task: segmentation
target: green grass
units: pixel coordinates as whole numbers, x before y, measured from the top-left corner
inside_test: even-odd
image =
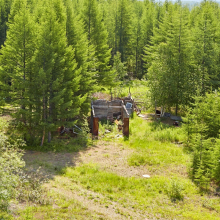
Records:
[[[161,218],[172,219],[176,218],[181,219],[218,219],[218,214],[219,206],[215,208],[214,206],[211,208],[217,210],[211,214],[203,204],[204,203],[199,204],[199,192],[196,186],[190,180],[183,177],[175,177],[171,178],[168,176],[160,176],[156,175],[148,179],[131,177],[131,178],[119,176],[113,173],[106,172],[91,163],[77,168],[67,168],[65,171],[64,176],[70,178],[75,183],[95,192],[102,194],[107,198],[111,198],[112,202],[117,202],[128,208],[132,207],[137,210],[150,212],[150,216],[161,216]]]
[[[16,219],[21,220],[28,220],[41,219],[45,220],[58,219],[62,220],[66,219],[78,219],[82,220],[87,219],[91,219],[97,220],[95,219],[100,219],[97,214],[90,211],[80,203],[73,199],[68,199],[64,196],[53,193],[51,193],[51,195],[54,200],[55,201],[53,205],[37,206],[29,206],[25,209],[20,211],[17,213],[20,217]]]
[[[187,165],[190,159],[189,155],[183,152],[183,147],[175,144],[177,142],[183,142],[185,137],[182,128],[171,127],[160,122],[147,122],[142,119],[135,116],[133,120],[130,120],[130,128],[131,134],[129,140],[125,142],[125,145],[135,149],[135,152],[128,158],[128,162],[130,166],[148,165],[153,166],[151,165],[156,165],[160,167],[174,166],[179,165]]]

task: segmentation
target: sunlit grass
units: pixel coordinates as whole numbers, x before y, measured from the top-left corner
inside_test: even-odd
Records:
[[[184,148],[174,143],[183,142],[185,137],[182,128],[178,128],[163,124],[160,122],[148,122],[136,116],[135,115],[134,119],[130,120],[130,128],[131,134],[128,141],[125,142],[125,145],[134,148],[135,152],[128,158],[128,162],[130,166],[149,165],[154,165],[167,166],[172,164],[175,165],[187,165],[189,161],[189,155],[185,154],[183,150]]]
[[[151,216],[159,216],[162,218],[171,219],[175,218],[182,219],[218,219],[218,213],[213,212],[213,213],[206,212],[206,207],[204,207],[203,203],[198,204],[199,191],[195,185],[188,179],[181,177],[160,176],[156,175],[148,179],[143,178],[127,177],[118,176],[118,175],[104,171],[100,168],[93,164],[89,164],[74,168],[67,168],[64,172],[64,176],[70,178],[76,185],[81,185],[87,189],[99,193],[112,200],[121,204],[127,208],[133,208],[137,210],[148,211]],[[217,204],[213,201],[213,206]],[[216,205],[216,210],[219,209]]]
[[[50,195],[54,200],[54,201],[53,205],[37,206],[29,206],[23,210],[21,210],[16,214],[19,214],[18,220],[37,219],[49,220],[54,219],[81,219],[79,220],[89,219],[93,220],[100,219],[96,214],[91,212],[81,204],[77,201],[73,199],[69,199],[64,196],[51,192]]]

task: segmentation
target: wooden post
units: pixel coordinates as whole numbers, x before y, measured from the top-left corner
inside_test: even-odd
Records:
[[[99,122],[99,118],[97,117],[93,117],[93,125],[92,132],[93,136],[99,137],[98,136]]]
[[[123,107],[123,103],[121,103],[121,118],[123,121],[124,113],[123,115],[124,110]]]
[[[124,118],[123,121],[123,125],[124,123],[123,128],[123,135],[127,137],[129,137],[129,118]]]

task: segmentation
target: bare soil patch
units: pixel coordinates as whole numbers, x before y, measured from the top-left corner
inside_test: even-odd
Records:
[[[133,153],[132,149],[125,148],[122,144],[100,141],[97,145],[89,147],[85,150],[79,152],[67,153],[42,152],[32,151],[26,151],[23,158],[25,159],[27,169],[33,172],[40,168],[42,173],[43,174],[48,177],[51,178],[55,175],[57,171],[66,167],[70,167],[79,166],[90,163],[97,164],[98,167],[107,171],[115,173],[121,176],[130,177],[134,176],[136,177],[140,177],[147,171],[145,166],[134,167],[130,167],[127,162],[127,158]]]

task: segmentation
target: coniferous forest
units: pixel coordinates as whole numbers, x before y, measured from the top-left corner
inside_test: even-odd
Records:
[[[191,162],[188,173],[190,177],[200,188],[205,189],[211,184],[219,185],[220,177],[220,142],[219,138],[220,118],[220,5],[213,1],[204,1],[191,8],[179,1],[175,2],[167,1],[163,2],[131,0],[0,0],[0,110],[4,112],[6,108],[10,113],[12,127],[22,136],[22,143],[35,146],[41,146],[52,141],[55,131],[61,126],[70,127],[76,124],[82,127],[86,125],[90,109],[92,93],[103,91],[112,91],[115,87],[124,85],[135,80],[145,82],[149,90],[148,97],[154,109],[154,104],[178,115],[184,116],[181,130],[186,136],[182,141],[191,157]],[[9,144],[0,134],[0,146],[15,146],[15,142]],[[23,162],[19,160],[19,168]]]
[[[18,107],[14,116],[18,124],[27,135],[33,137],[35,133],[47,134],[50,142],[51,136],[51,131],[64,122],[69,125],[73,119],[81,120],[80,115],[87,114],[91,93],[104,88],[110,89],[122,80],[143,79],[148,80],[152,100],[156,100],[158,106],[175,107],[177,114],[178,109],[187,107],[193,100],[194,95],[204,95],[208,92],[218,89],[219,83],[220,57],[219,6],[216,2],[206,1],[190,10],[179,2],[173,3],[166,1],[162,4],[151,1],[119,0],[100,1],[92,0],[77,1],[63,0],[42,1],[10,0],[2,0],[1,5],[0,35],[1,51],[1,96],[7,103],[8,99]],[[121,64],[122,70],[117,69]]]

